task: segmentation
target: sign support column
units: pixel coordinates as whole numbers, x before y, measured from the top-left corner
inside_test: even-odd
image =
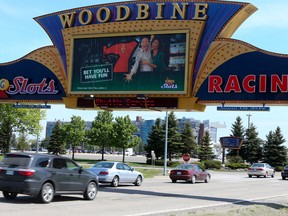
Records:
[[[165,136],[165,143],[164,158],[164,171],[163,175],[166,175],[167,163],[167,151],[168,153],[167,149],[168,135],[168,110],[166,110],[166,121]]]

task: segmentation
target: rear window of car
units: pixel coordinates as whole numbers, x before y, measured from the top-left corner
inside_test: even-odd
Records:
[[[2,162],[4,165],[15,166],[21,166],[25,167],[29,166],[31,159],[32,158],[28,155],[24,155],[10,154],[6,154],[2,161]]]
[[[115,163],[98,163],[93,166],[95,168],[112,168],[114,164]]]
[[[264,164],[253,164],[252,167],[264,167]]]
[[[185,169],[190,169],[188,170],[192,169],[191,170],[195,167],[192,165],[191,165],[184,164],[180,165],[176,168]]]

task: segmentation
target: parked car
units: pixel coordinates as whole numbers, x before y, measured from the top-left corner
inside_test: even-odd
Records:
[[[281,172],[281,176],[284,181],[288,176],[288,166],[287,164]]]
[[[249,167],[247,173],[250,179],[252,176],[256,176],[258,177],[262,176],[266,178],[266,177],[271,176],[273,179],[275,175],[275,171],[274,168],[269,165],[270,164],[264,163],[253,163],[252,166]]]
[[[121,183],[132,183],[136,185],[136,186],[140,186],[142,183],[144,179],[144,177],[142,173],[137,171],[133,168],[126,164],[121,162],[110,162],[104,161],[106,162],[99,162],[86,170],[90,172],[97,175],[100,183],[110,183],[112,187],[116,187]]]
[[[0,166],[0,190],[3,192],[3,196],[7,199],[14,199],[19,194],[23,194],[35,196],[41,203],[48,203],[52,201],[55,195],[79,194],[83,195],[85,200],[92,200],[96,197],[98,190],[98,180],[96,176],[88,172],[71,160],[71,159],[59,156],[47,154],[16,152],[14,153],[9,153],[5,155]]]
[[[196,164],[190,164],[187,163],[179,165],[176,168],[171,170],[169,176],[173,183],[175,183],[179,180],[183,180],[187,182],[191,182],[193,184],[197,181],[203,181],[207,183],[209,182],[211,178],[211,174],[207,171],[205,171]]]

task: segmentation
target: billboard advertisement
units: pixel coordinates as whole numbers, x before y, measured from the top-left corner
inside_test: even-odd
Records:
[[[80,35],[73,38],[72,50],[71,81],[70,93],[73,94],[152,94],[159,94],[163,95],[168,94],[187,94],[187,88],[188,64],[186,64],[188,57],[188,45],[187,41],[189,36],[187,31],[184,30],[175,32],[155,32],[131,34],[113,34],[97,36],[98,35]]]

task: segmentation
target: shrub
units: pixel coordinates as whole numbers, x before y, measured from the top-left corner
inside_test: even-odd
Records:
[[[284,168],[284,166],[275,166],[275,171],[282,171]]]
[[[242,163],[227,163],[225,166],[229,168],[234,170],[237,169],[246,169],[250,166],[249,165]]]
[[[217,160],[206,160],[208,161],[204,161],[199,164],[199,166],[203,169],[220,169],[221,167],[221,162]]]
[[[244,161],[241,156],[230,156],[228,157],[227,158],[228,162],[231,163],[244,163]]]
[[[170,167],[175,167],[179,165],[180,164],[182,164],[182,162],[176,161],[167,161],[167,166]],[[158,166],[164,166],[164,160],[155,160],[155,164],[153,165]],[[152,165],[152,160],[153,159],[149,158],[146,160],[146,164],[151,165]]]

